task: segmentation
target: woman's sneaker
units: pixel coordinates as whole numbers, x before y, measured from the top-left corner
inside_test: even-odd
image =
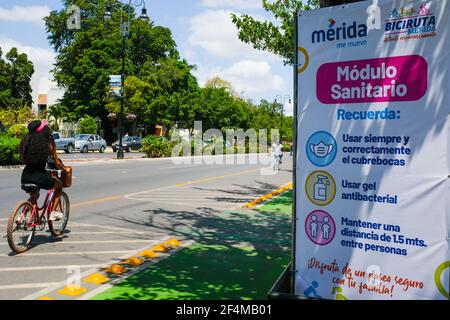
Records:
[[[64,216],[64,214],[60,212],[54,211],[52,212],[51,213],[49,219],[51,221],[57,221],[61,220]]]

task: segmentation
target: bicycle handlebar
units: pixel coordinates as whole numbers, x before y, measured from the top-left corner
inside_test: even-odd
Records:
[[[47,172],[52,173],[58,174],[57,175],[57,177],[60,178],[62,177],[62,174],[63,170],[47,169]]]

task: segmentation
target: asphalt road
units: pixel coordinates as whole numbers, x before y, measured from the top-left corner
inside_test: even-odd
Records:
[[[122,257],[126,257],[171,237],[196,241],[202,238],[202,231],[208,228],[204,218],[226,210],[234,209],[291,181],[292,171],[292,162],[289,154],[285,156],[281,171],[275,174],[266,166],[256,164],[233,164],[175,164],[169,159],[131,159],[120,161],[102,155],[95,161],[77,162],[76,155],[69,155],[64,162],[74,167],[74,186],[67,190],[71,203],[71,215],[66,234],[56,240],[45,231],[37,234],[34,247],[23,255],[12,255],[5,238],[7,220],[16,203],[27,198],[19,185],[21,170],[0,170],[0,279],[0,299],[36,298],[50,287],[70,277],[68,266],[76,266],[83,272],[94,271]]]

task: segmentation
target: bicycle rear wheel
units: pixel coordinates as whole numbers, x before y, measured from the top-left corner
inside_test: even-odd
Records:
[[[7,229],[7,237],[8,243],[11,249],[14,253],[19,254],[24,252],[28,250],[31,246],[32,241],[34,236],[36,227],[35,226],[30,227],[30,224],[34,225],[34,221],[30,221],[33,219],[33,206],[29,201],[23,202],[18,205],[9,219]]]
[[[53,236],[57,237],[62,235],[66,229],[69,218],[70,210],[70,204],[69,199],[66,193],[62,192],[59,203],[56,209],[59,212],[63,213],[63,217],[61,219],[53,221],[48,221],[50,231]]]

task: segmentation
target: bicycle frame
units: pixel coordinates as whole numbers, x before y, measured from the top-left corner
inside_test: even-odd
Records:
[[[54,197],[55,189],[50,189],[52,190],[48,190],[45,200],[41,208],[38,204],[39,195],[34,194],[30,194],[31,198],[31,203],[33,208],[30,219],[27,225],[28,228],[32,228],[40,226],[42,217],[47,213],[47,221],[50,214],[53,210],[54,202]],[[21,219],[22,222],[26,215],[26,212],[22,212]]]

